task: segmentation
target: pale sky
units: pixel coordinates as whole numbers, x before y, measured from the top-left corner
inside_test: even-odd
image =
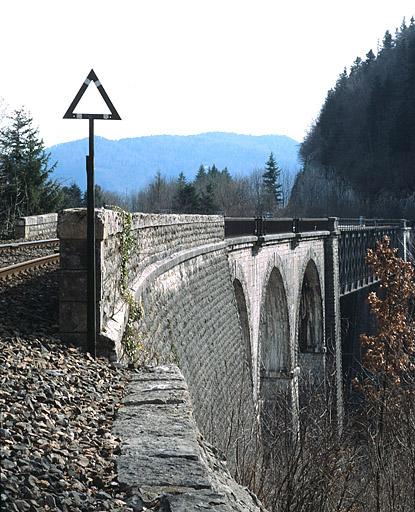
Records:
[[[0,95],[12,110],[23,105],[30,111],[47,146],[88,136],[88,122],[84,120],[63,120],[62,116],[92,67],[119,113],[123,121],[96,121],[96,134],[112,139],[161,134],[192,134],[210,131],[224,131],[256,135],[265,134],[287,135],[301,141],[319,111],[328,89],[332,87],[344,66],[350,67],[356,56],[364,57],[370,48],[374,50],[388,28],[393,34],[405,15],[407,22],[415,12],[415,0],[111,0],[0,0]],[[100,104],[94,105],[95,86],[91,84],[88,90],[91,103],[82,107],[95,107],[98,113],[106,113]]]

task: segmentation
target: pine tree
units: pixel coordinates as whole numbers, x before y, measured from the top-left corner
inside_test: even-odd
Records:
[[[61,190],[62,194],[62,201],[59,208],[72,208],[81,207],[83,203],[83,199],[81,190],[77,184],[73,183],[73,184],[69,186],[63,186]]]
[[[390,30],[386,30],[383,40],[383,50],[390,50],[393,46],[393,39],[391,33],[388,31]]]
[[[229,182],[232,181],[232,178],[230,173],[227,167],[225,167],[221,172],[221,176],[227,181]]]
[[[200,165],[200,166],[196,175],[195,182],[196,183],[203,184],[206,179],[206,171],[203,165]]]
[[[372,63],[376,60],[376,57],[371,48],[368,53],[366,55],[366,59],[365,64],[368,65]]]
[[[272,152],[271,153],[265,167],[265,171],[262,177],[263,181],[264,203],[266,210],[272,211],[282,206],[282,187],[280,179],[281,177],[281,170],[276,162]]]
[[[179,188],[183,188],[186,183],[186,178],[183,172],[181,172],[178,177],[177,183]]]
[[[33,127],[33,119],[21,108],[15,111],[10,118],[10,123],[0,131],[0,221],[3,233],[8,236],[12,233],[16,219],[21,216],[40,214],[55,211],[62,200],[61,190],[57,182],[50,180],[50,175],[57,164],[49,165],[49,155],[45,150],[43,140],[39,138],[38,130]]]
[[[206,191],[203,191],[200,195],[200,200],[199,209],[200,213],[208,215],[215,214],[218,210],[217,206],[215,202],[215,196],[213,186],[210,182],[206,187]]]
[[[199,197],[194,185],[190,183],[186,183],[186,179],[183,173],[180,173],[177,183],[177,191],[173,203],[173,208],[176,213],[188,213],[186,214],[197,213],[199,210]]]
[[[219,174],[219,171],[217,167],[216,167],[214,163],[211,168],[210,166],[208,169],[208,173],[207,174],[210,179],[216,179]]]

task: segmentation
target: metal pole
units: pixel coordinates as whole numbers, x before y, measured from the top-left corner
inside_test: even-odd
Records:
[[[87,349],[93,357],[96,357],[97,317],[96,310],[96,260],[95,241],[96,237],[95,230],[95,196],[94,173],[94,119],[105,119],[120,120],[120,117],[94,71],[92,69],[81,86],[79,90],[65,114],[64,119],[89,119],[89,153],[86,157],[87,185],[87,345]],[[111,113],[112,114],[75,114],[74,110],[91,82],[95,84],[100,94]]]
[[[89,119],[89,154],[86,158],[87,176],[87,340],[88,350],[93,357],[96,358],[96,266],[95,243],[95,198],[94,175],[94,119]]]

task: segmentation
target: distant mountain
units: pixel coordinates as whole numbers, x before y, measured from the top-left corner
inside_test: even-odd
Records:
[[[95,138],[95,182],[105,189],[120,192],[139,190],[149,183],[159,169],[164,176],[175,178],[182,172],[190,179],[194,177],[200,165],[210,166],[214,164],[220,169],[227,167],[231,174],[247,175],[255,168],[263,168],[272,151],[280,167],[292,177],[297,173],[299,168],[298,151],[299,143],[289,137],[276,135],[255,136],[216,132],[196,135],[182,136],[158,135],[124,139],[115,141],[99,137]],[[59,162],[53,176],[63,183],[77,183],[82,189],[86,188],[85,156],[88,152],[88,139],[83,139],[53,146],[47,149],[51,154],[51,162]]]

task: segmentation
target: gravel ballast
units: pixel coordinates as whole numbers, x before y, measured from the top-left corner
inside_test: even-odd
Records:
[[[53,246],[46,246],[42,247],[23,248],[18,250],[0,251],[0,268],[6,267],[20,263],[37,258],[53,254],[57,252]]]
[[[119,440],[111,434],[112,424],[130,374],[129,370],[120,368],[103,359],[95,359],[75,348],[64,345],[58,337],[57,272],[41,269],[24,275],[15,276],[0,284],[0,369],[1,511],[55,511],[132,510],[127,504],[117,482],[115,458],[119,448]]]
[[[67,511],[90,510],[129,510],[119,489],[116,477],[115,458],[120,441],[111,434],[111,426],[128,377],[128,371],[113,367],[106,360],[93,360],[89,355],[80,353],[78,349],[62,346],[59,341],[52,338],[19,338],[0,339],[0,359],[1,379],[0,402],[2,417],[0,434],[2,439],[1,468],[2,493],[1,498],[2,510],[18,511],[41,510],[60,510]]]

